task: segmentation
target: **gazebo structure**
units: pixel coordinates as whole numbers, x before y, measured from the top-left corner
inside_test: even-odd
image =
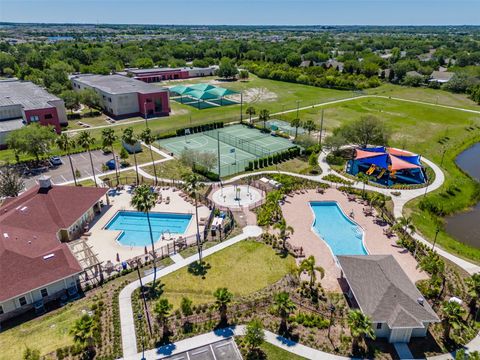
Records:
[[[227,105],[238,104],[238,101],[233,100],[228,96],[239,94],[239,92],[209,84],[195,84],[187,86],[182,85],[174,86],[169,89],[171,98],[183,104],[186,104],[194,106],[199,109],[202,109]]]
[[[420,155],[394,148],[378,147],[373,147],[369,148],[356,148],[354,156],[347,164],[346,172],[355,176],[361,172],[371,177],[372,180],[382,185],[391,186],[397,184],[422,184],[427,181],[425,170],[422,164]]]

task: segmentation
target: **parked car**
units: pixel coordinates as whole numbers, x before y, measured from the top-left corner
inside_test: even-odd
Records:
[[[109,170],[115,170],[116,166],[115,160],[112,159],[108,161],[104,164],[108,167]]]
[[[52,166],[58,166],[63,164],[63,163],[60,157],[56,156],[50,158],[50,162]]]

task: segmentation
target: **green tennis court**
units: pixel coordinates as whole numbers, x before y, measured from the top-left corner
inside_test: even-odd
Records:
[[[231,175],[239,172],[243,172],[250,161],[277,153],[291,148],[294,145],[287,139],[266,134],[243,125],[233,125],[222,128],[183,136],[170,138],[158,141],[159,146],[163,148],[177,156],[181,155],[184,150],[196,150],[203,152],[211,152],[217,155],[219,146],[220,154],[220,176],[226,176]],[[218,165],[216,165],[212,172],[219,173]]]

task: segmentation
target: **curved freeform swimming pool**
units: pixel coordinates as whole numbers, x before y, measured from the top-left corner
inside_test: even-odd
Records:
[[[364,232],[361,227],[346,216],[336,202],[332,201],[315,201],[309,203],[314,215],[314,221],[312,225],[313,230],[321,239],[325,241],[332,251],[333,255],[369,255],[363,243]]]
[[[130,211],[118,211],[114,217],[109,221],[105,228],[111,230],[121,230],[122,232],[117,240],[121,245],[130,246],[145,246],[150,245],[150,237],[148,223],[146,214],[142,212]],[[192,218],[192,214],[164,213],[153,212],[149,213],[152,232],[154,242],[158,241],[164,233],[175,235],[184,234]]]

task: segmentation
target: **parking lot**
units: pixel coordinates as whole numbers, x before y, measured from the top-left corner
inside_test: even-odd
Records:
[[[241,360],[242,358],[233,338],[228,338],[230,339],[223,340],[204,346],[181,353],[169,357],[163,358],[170,360]]]
[[[69,161],[67,156],[62,156],[61,159],[63,164],[58,166],[54,166],[47,169],[34,175],[24,176],[25,187],[28,189],[34,186],[38,183],[37,179],[42,175],[46,175],[50,176],[53,183],[55,184],[59,184],[70,181],[73,181],[73,177]],[[92,176],[92,170],[88,153],[85,152],[71,155],[71,157],[74,169],[77,169],[80,173],[80,178]],[[91,151],[95,172],[95,174],[102,174],[102,165],[112,158],[112,154],[104,154],[101,150]]]

